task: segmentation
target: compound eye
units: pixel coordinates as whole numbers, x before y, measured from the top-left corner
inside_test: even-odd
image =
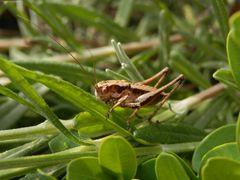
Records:
[[[107,87],[105,86],[102,87],[102,92],[105,93],[107,92]]]

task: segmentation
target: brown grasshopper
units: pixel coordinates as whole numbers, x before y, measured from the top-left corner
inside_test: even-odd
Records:
[[[133,113],[128,117],[130,118],[134,116],[137,112],[140,107],[152,105],[160,102],[158,107],[156,109],[150,116],[148,120],[150,121],[157,113],[161,107],[169,97],[181,84],[184,78],[182,74],[177,77],[162,87],[158,88],[166,76],[170,69],[166,67],[158,73],[147,79],[141,82],[133,83],[129,82],[125,80],[112,80],[102,81],[95,84],[95,96],[97,97],[106,103],[112,105],[108,113],[108,117],[111,111],[118,106],[122,107],[126,107],[134,109]],[[153,87],[148,85],[149,83],[158,78],[159,78],[158,82]],[[170,86],[174,86],[169,92],[165,92]]]

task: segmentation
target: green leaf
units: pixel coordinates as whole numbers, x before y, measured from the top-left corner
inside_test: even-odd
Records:
[[[157,178],[155,172],[155,163],[156,159],[154,158],[149,160],[148,160],[144,162],[138,166],[137,173],[136,177],[139,179],[144,180],[157,180]]]
[[[240,43],[238,43],[239,39],[235,39],[232,31],[230,31],[227,38],[227,52],[229,65],[232,72],[233,77],[238,87],[240,88],[240,73],[239,69],[240,65],[240,53],[239,55],[240,47]]]
[[[155,169],[157,177],[158,180],[167,180],[165,179],[177,180],[181,179],[182,180],[190,180],[190,179],[187,174],[182,165],[174,155],[164,152],[163,152],[157,157],[156,162]]]
[[[232,74],[230,70],[226,69],[218,69],[213,75],[214,78],[230,87],[234,88],[239,90],[239,87],[237,86]]]
[[[236,161],[222,157],[216,157],[208,160],[204,167],[202,169],[201,174],[202,180],[235,180],[240,179],[240,163]]]
[[[103,169],[103,170],[116,179],[131,179],[135,176],[137,168],[137,164],[135,151],[134,150],[127,140],[121,137],[117,136],[115,137],[109,137],[105,139],[102,143],[99,148],[99,162]]]
[[[156,144],[160,143],[161,144],[166,144],[179,143],[188,142],[199,141],[204,138],[206,134],[205,132],[196,128],[181,125],[161,124],[150,124],[150,125],[143,127],[140,128],[134,131],[134,136],[136,140],[147,143]]]
[[[43,116],[47,119],[66,136],[74,142],[77,143],[83,143],[75,136],[59,121],[58,117],[54,114],[46,103],[42,98],[32,87],[28,82],[11,62],[4,58],[0,57],[0,61],[1,67],[0,67],[12,81],[28,98],[37,110]]]
[[[96,157],[82,157],[72,161],[68,164],[67,171],[67,180],[77,180],[81,179],[88,180],[106,180],[110,179],[103,173],[101,168]]]
[[[193,169],[197,172],[199,172],[201,164],[202,159],[205,154],[210,150],[216,146],[219,145],[230,142],[234,142],[235,140],[235,132],[236,126],[232,124],[230,125],[226,125],[219,128],[215,130],[205,137],[198,146],[194,152],[192,160],[192,165]]]
[[[190,178],[192,180],[198,180],[198,179],[192,169],[189,165],[188,162],[183,159],[176,154],[172,153],[172,155],[174,155],[182,165],[185,170],[187,174]]]
[[[228,18],[227,5],[226,5],[224,0],[211,0],[214,10],[218,20],[219,26],[220,24],[220,29],[222,32],[222,33],[224,40],[226,39],[229,28],[228,25]]]
[[[108,124],[102,122],[98,117],[92,115],[87,112],[85,112],[78,114],[75,118],[75,129],[77,129],[79,134],[82,136],[86,137],[90,137],[92,138],[102,136],[106,134],[109,134],[114,131],[110,127],[106,125]]]
[[[239,113],[237,122],[236,135],[236,140],[238,147],[239,153],[240,151],[240,113]]]
[[[204,165],[207,161],[209,159],[213,157],[223,157],[240,162],[240,151],[239,153],[237,145],[234,141],[233,143],[226,143],[215,147],[206,153],[203,157],[201,164],[201,166],[205,166]]]
[[[233,15],[230,20],[230,31],[227,38],[227,52],[229,65],[232,72],[233,77],[239,88],[240,86],[240,73],[239,69],[240,65],[240,54],[239,56],[240,44],[239,42],[240,38],[240,13],[237,13]]]
[[[239,30],[240,26],[240,13],[239,11],[237,12],[231,16],[230,20],[229,21],[231,30],[233,33],[233,35],[236,40],[239,40],[240,38],[240,28]]]

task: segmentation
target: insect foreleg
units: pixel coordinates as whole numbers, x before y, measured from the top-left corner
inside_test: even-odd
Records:
[[[122,97],[111,107],[109,111],[112,112],[113,109],[120,105],[122,104],[120,103],[123,103],[128,97],[128,95],[125,95]]]
[[[108,111],[107,114],[107,118],[109,118],[109,114],[113,111],[113,109],[120,105],[122,104],[120,103],[123,103],[128,97],[128,95],[125,95],[119,99]]]

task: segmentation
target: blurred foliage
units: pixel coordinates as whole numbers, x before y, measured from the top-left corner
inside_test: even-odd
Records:
[[[239,178],[239,169],[240,120],[238,116],[240,109],[240,55],[240,15],[238,11],[240,6],[239,1],[229,0],[193,1],[155,0],[150,1],[132,0],[113,1],[109,0],[50,0],[5,0],[0,2],[0,94],[0,151],[0,179],[22,178],[67,179],[89,178],[108,179],[203,179],[226,178],[225,168],[233,175],[227,179]],[[184,74],[185,82],[169,99],[152,120],[151,124],[147,120],[157,106],[140,108],[139,112],[131,120],[130,127],[127,122],[131,109],[118,107],[107,117],[110,107],[94,97],[94,85],[97,81],[112,79],[124,79],[134,83],[153,76],[167,65],[171,70],[162,84],[169,82],[180,74]],[[154,86],[155,81],[149,85]]]

